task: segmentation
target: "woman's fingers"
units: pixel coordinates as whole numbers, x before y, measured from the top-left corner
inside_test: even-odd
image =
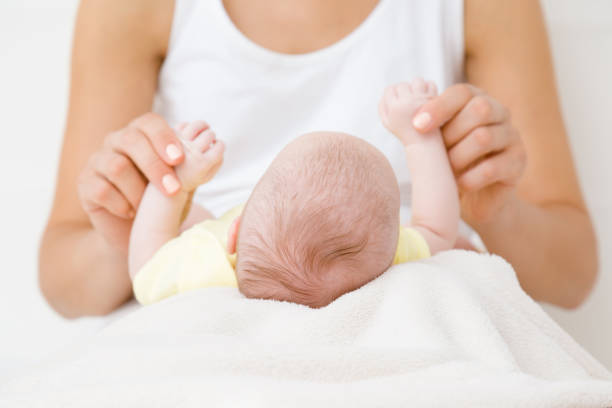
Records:
[[[519,138],[517,130],[512,127],[505,125],[493,125],[487,126],[477,127],[451,148],[448,151],[448,155],[451,166],[455,173],[459,173],[487,155],[491,153],[503,150],[513,143],[517,142]]]
[[[504,122],[510,117],[507,109],[503,105],[493,98],[483,93],[472,98],[455,117],[445,124],[443,128],[444,141],[447,147],[451,147],[458,143],[467,135],[478,127]]]
[[[147,137],[160,158],[167,164],[173,166],[181,162],[184,157],[181,143],[174,131],[161,116],[154,113],[147,113],[132,121],[129,126],[137,129]]]
[[[111,182],[114,186],[128,201],[133,209],[138,208],[142,196],[146,187],[147,181],[138,170],[129,158],[117,152],[110,150],[104,150],[93,156],[93,166],[95,171]]]
[[[418,111],[413,120],[414,127],[421,133],[426,133],[445,124],[450,120],[476,95],[484,94],[477,88],[468,84],[457,84],[446,89],[443,93],[424,104]]]
[[[134,214],[134,210],[125,197],[105,178],[101,175],[91,172],[79,183],[79,191],[85,210],[89,212],[95,211],[101,208],[116,216],[127,219],[132,218]]]
[[[517,184],[524,170],[526,163],[526,155],[522,145],[516,145],[503,151],[486,158],[459,176],[457,181],[460,189],[469,192],[475,192],[495,183],[500,183],[513,186]]]
[[[216,135],[214,131],[208,129],[197,136],[193,143],[193,144],[199,152],[204,153],[213,146],[216,141]]]
[[[106,142],[111,149],[130,158],[147,179],[157,187],[161,191],[169,195],[174,194],[180,190],[180,184],[172,168],[161,159],[158,153],[153,147],[149,139],[143,132],[134,127],[128,127],[121,131],[113,133],[107,137]]]

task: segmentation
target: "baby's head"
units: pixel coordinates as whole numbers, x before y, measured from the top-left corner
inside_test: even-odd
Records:
[[[346,134],[326,132],[318,132],[301,136],[287,146],[274,160],[255,188],[243,211],[238,232],[236,274],[240,291],[247,297],[286,300],[314,307],[325,306],[341,295],[362,286],[382,273],[391,265],[397,246],[399,222],[399,190],[393,170],[383,154],[367,142]]]

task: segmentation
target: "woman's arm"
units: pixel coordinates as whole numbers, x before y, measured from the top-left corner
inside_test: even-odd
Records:
[[[466,2],[466,42],[467,52],[466,71],[469,82],[486,90],[509,108],[514,125],[518,128],[527,152],[527,165],[523,179],[519,183],[516,196],[512,196],[498,217],[492,222],[472,222],[491,252],[501,254],[514,265],[523,288],[536,299],[567,307],[576,307],[585,299],[594,284],[597,272],[596,240],[587,209],[583,201],[559,107],[546,31],[539,3],[532,0],[523,0],[508,2],[492,2],[485,0],[470,0]]]
[[[164,0],[106,1],[85,0],[81,3],[75,29],[70,100],[67,122],[53,207],[41,244],[39,258],[39,275],[42,292],[53,307],[66,317],[109,313],[131,297],[131,285],[127,270],[127,242],[132,221],[130,212],[136,207],[149,177],[161,187],[161,177],[173,170],[160,160],[152,160],[154,151],[140,129],[153,123],[162,124],[148,131],[151,144],[161,152],[165,150],[155,145],[174,138],[158,118],[142,118],[129,132],[117,133],[116,137],[107,139],[106,155],[116,154],[109,160],[99,154],[97,163],[88,163],[96,150],[100,153],[104,138],[112,131],[124,127],[134,118],[151,110],[159,70],[164,56],[172,18],[173,2]],[[81,204],[79,194],[89,195],[111,204],[90,207],[86,214]],[[128,150],[140,146],[150,150],[138,149],[143,155],[133,160],[141,164],[137,171],[127,159]],[[85,167],[91,167],[91,181],[80,191],[77,186]],[[116,175],[107,179],[93,177],[104,173]],[[126,188],[132,193],[127,196],[129,202],[120,194]],[[97,220],[98,229],[92,227],[92,216]],[[134,146],[127,146],[122,140],[130,140]],[[173,160],[166,156],[165,160],[170,164]]]
[[[596,240],[589,216],[581,195],[558,103],[546,31],[538,2],[533,0],[494,2],[487,0],[465,0],[466,73],[468,81],[475,86],[460,85],[450,88],[437,99],[422,108],[432,119],[421,131],[444,124],[443,135],[460,190],[463,217],[478,231],[489,250],[506,258],[514,267],[522,286],[534,299],[569,308],[577,307],[586,297],[594,284],[597,272]],[[526,151],[528,165],[524,169]]]

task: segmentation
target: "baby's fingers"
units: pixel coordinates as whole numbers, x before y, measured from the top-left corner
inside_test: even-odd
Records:
[[[208,129],[203,132],[197,136],[193,143],[198,152],[204,153],[214,146],[216,142],[216,136],[215,132],[210,129]]]
[[[216,140],[211,143],[209,148],[204,154],[205,158],[213,165],[218,164],[223,161],[223,157],[225,150],[225,146],[223,142],[219,140]]]
[[[209,129],[208,123],[204,121],[195,121],[189,123],[185,125],[181,131],[181,138],[186,139],[184,140],[193,141],[201,133]]]
[[[198,181],[198,185],[208,182],[213,178],[220,168],[223,162],[223,158],[225,147],[222,141],[217,141],[212,143],[207,151],[201,154],[199,176]]]

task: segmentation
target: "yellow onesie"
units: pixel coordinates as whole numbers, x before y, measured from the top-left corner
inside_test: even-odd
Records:
[[[244,205],[239,205],[215,220],[207,220],[194,226],[162,246],[137,274],[133,282],[134,295],[141,304],[150,304],[175,294],[198,288],[209,287],[238,287],[234,271],[236,259],[236,255],[227,253],[227,235],[232,222],[242,212]],[[400,227],[398,245],[393,265],[430,257],[430,253],[427,243],[420,233],[412,228]]]

